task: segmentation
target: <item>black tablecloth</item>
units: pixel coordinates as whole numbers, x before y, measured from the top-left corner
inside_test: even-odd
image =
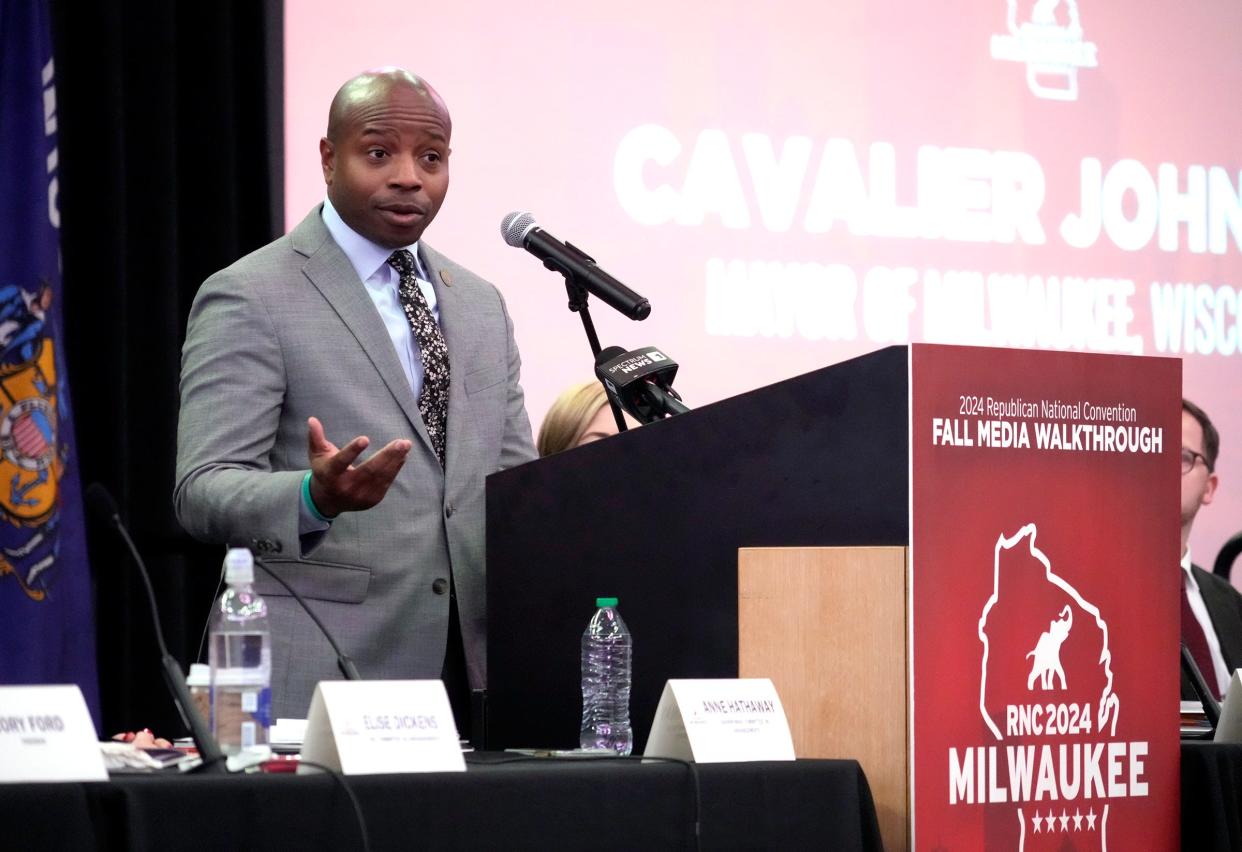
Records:
[[[347,781],[360,802],[372,849],[455,849],[630,850],[694,848],[695,785],[686,766],[618,761],[515,760],[508,756],[484,755],[472,758],[466,773],[349,777]],[[359,829],[352,805],[338,781],[326,775],[166,776],[119,776],[109,783],[0,786],[0,819],[7,848],[164,850],[187,849],[361,849]],[[793,763],[699,765],[702,849],[793,849],[880,850],[881,846],[870,789],[856,761],[801,760]]]
[[[1182,849],[1198,852],[1235,852],[1242,849],[1242,745],[1186,742],[1181,747],[1181,803]]]
[[[580,849],[693,849],[694,787],[688,770],[681,765],[620,762],[512,761],[509,756],[483,755],[471,759],[467,773],[393,776],[356,776],[346,779],[360,801],[373,849]],[[303,849],[360,849],[360,834],[351,803],[338,782],[327,776],[187,776],[121,776],[108,783],[0,785],[0,848],[52,850]],[[798,761],[794,763],[699,765],[703,849],[881,849],[868,782],[853,761]],[[1182,849],[1233,852],[1242,848],[1242,746],[1187,742],[1181,748]]]

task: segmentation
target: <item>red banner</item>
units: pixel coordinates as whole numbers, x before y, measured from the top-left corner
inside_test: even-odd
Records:
[[[916,345],[911,347],[912,539],[911,567],[913,843],[915,849],[1113,850],[1178,848],[1178,455],[1180,447],[1181,362],[1173,359]]]

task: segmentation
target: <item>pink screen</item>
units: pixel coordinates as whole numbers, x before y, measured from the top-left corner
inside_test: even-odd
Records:
[[[652,317],[636,324],[591,300],[603,346],[659,345],[681,364],[676,387],[694,407],[893,343],[921,341],[1183,357],[1184,391],[1208,410],[1223,434],[1219,498],[1197,520],[1191,549],[1202,565],[1242,523],[1242,159],[1239,155],[1242,7],[1229,0],[1190,3],[998,0],[921,4],[884,0],[751,4],[633,0],[624,4],[460,1],[431,10],[393,0],[377,0],[352,9],[310,0],[285,4],[286,216],[290,227],[324,197],[317,147],[334,90],[362,68],[400,64],[427,78],[445,98],[453,115],[452,190],[425,240],[502,288],[514,319],[533,426],[563,387],[592,376],[592,358],[559,278],[501,240],[498,223],[510,210],[529,210],[545,230],[586,250],[606,270],[651,300]]]

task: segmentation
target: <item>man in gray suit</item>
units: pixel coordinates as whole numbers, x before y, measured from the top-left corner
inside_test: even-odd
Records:
[[[451,120],[437,92],[410,72],[387,69],[357,76],[336,93],[320,150],[328,198],[288,234],[207,279],[195,298],[183,353],[175,506],[180,523],[195,537],[217,543],[278,539],[284,553],[266,560],[305,596],[367,679],[444,677],[460,723],[469,688],[485,684],[484,477],[535,457],[519,379],[520,362],[504,301],[495,288],[420,241],[447,194]],[[273,712],[277,716],[305,717],[316,682],[339,676],[330,647],[296,603],[260,571],[255,584],[268,602],[273,642]],[[362,461],[373,437],[388,443]]]

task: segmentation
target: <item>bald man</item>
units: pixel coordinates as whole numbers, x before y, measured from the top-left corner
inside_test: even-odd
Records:
[[[282,542],[283,554],[267,559],[312,605],[366,678],[444,678],[461,728],[470,689],[485,684],[484,479],[490,473],[536,457],[519,381],[520,360],[503,298],[494,287],[431,248],[421,239],[448,193],[451,120],[444,102],[428,83],[402,69],[361,73],[343,86],[330,104],[326,136],[318,142],[327,197],[293,231],[209,278],[195,297],[183,352],[175,507],[182,525],[197,538],[220,543],[266,538]],[[268,603],[273,640],[273,715],[305,717],[316,682],[340,676],[330,646],[291,598],[259,571],[256,584]]]

